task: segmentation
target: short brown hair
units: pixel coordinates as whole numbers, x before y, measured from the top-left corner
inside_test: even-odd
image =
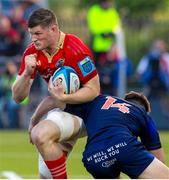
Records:
[[[47,27],[51,25],[51,24],[55,24],[58,25],[57,19],[55,15],[52,11],[48,9],[41,8],[36,10],[30,15],[28,22],[28,27],[31,28],[32,28],[39,25],[43,27]]]
[[[151,112],[150,102],[149,102],[147,98],[143,93],[139,93],[134,91],[130,91],[129,93],[125,94],[125,95],[124,99],[128,101],[131,101],[132,102],[140,105],[143,106],[146,111],[147,112]]]

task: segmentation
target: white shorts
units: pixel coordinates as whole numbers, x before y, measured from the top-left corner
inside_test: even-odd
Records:
[[[67,152],[68,155],[71,151],[74,144],[76,143],[77,139],[82,137],[86,136],[86,129],[83,120],[79,117],[63,111],[58,108],[57,108],[48,112],[46,119],[47,120],[49,120],[53,122],[59,127],[61,135],[60,134],[59,145],[63,151]],[[53,178],[52,177],[41,155],[39,155],[39,170],[40,174],[49,179]],[[74,129],[74,118],[76,118],[79,122],[80,126],[80,130],[78,134],[74,137],[70,139],[71,135],[72,136]]]

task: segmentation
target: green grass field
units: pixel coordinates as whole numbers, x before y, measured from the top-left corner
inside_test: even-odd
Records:
[[[29,140],[28,136],[27,131],[1,131],[0,134],[0,179],[5,178],[7,178],[5,173],[8,172],[7,174],[9,175],[12,173],[14,173],[20,177],[26,179],[24,178],[29,179],[33,178],[34,179],[38,178],[37,157],[38,159],[37,153],[34,146],[30,144],[29,145]],[[87,172],[83,166],[82,161],[81,163],[82,153],[86,140],[85,138],[82,139],[80,139],[74,148],[73,151],[70,155],[67,165],[68,175],[69,178],[74,179],[85,179],[92,178]],[[160,131],[160,134],[163,147],[165,152],[166,158],[166,163],[169,167],[169,131],[167,132]],[[14,179],[18,179],[17,177]]]

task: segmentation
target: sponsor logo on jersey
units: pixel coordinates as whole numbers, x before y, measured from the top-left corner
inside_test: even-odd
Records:
[[[78,63],[78,65],[83,75],[83,76],[87,76],[89,74],[94,70],[95,70],[95,67],[90,57],[88,56],[82,60]]]

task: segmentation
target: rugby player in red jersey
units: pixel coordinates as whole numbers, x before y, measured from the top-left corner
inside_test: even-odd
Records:
[[[99,78],[95,67],[92,53],[86,45],[77,37],[75,35],[63,33],[59,28],[56,17],[52,11],[42,8],[33,12],[28,21],[28,30],[31,36],[32,42],[27,48],[24,53],[17,78],[13,85],[12,90],[14,100],[18,103],[22,102],[29,94],[32,82],[38,72],[47,83],[50,78],[58,67],[62,65],[70,66],[76,70],[80,79],[81,87],[78,91],[72,94],[64,94],[63,89],[57,88],[55,90],[55,99],[48,106],[46,113],[49,111],[45,121],[40,121],[40,118],[32,116],[29,126],[30,140],[36,147],[42,157],[40,163],[39,169],[41,178],[51,178],[45,175],[48,173],[43,171],[45,164],[46,164],[53,178],[57,179],[61,178],[64,179],[67,177],[65,164],[67,155],[71,150],[78,137],[80,137],[83,131],[83,122],[81,118],[72,115],[63,111],[65,104],[79,104],[90,101],[99,95],[100,89]],[[60,102],[62,108],[50,111],[55,103]],[[74,137],[74,133],[76,135],[78,130],[78,136]],[[79,126],[81,130],[79,130]]]

